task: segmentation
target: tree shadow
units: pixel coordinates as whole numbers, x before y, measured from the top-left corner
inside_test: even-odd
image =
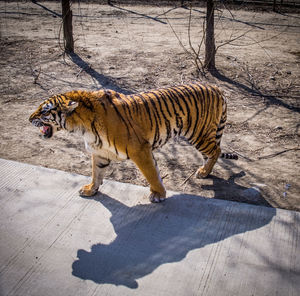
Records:
[[[54,17],[60,17],[61,19],[62,15],[60,14],[59,14],[56,12],[37,2],[37,0],[32,0],[31,2],[36,5],[40,7],[48,12],[50,12],[53,16]]]
[[[119,9],[119,10],[127,12],[138,16],[152,20],[163,24],[167,24],[167,22],[161,20],[156,17],[154,17],[141,13],[136,12],[119,6],[115,6],[117,5],[111,3],[110,6],[114,7],[115,9]]]
[[[90,66],[92,65],[89,64],[81,58],[78,54],[74,53],[73,53],[68,54],[68,55],[72,61],[86,73],[92,77],[92,78],[96,83],[100,84],[101,87],[111,89],[124,94],[130,94],[133,92],[131,91],[123,88],[116,84],[116,83],[113,79],[109,77],[99,73]]]
[[[281,106],[294,112],[300,113],[300,108],[295,106],[290,105],[286,103],[282,100],[275,96],[271,95],[267,95],[260,92],[259,90],[250,88],[246,85],[239,82],[235,81],[221,73],[216,69],[210,73],[219,80],[230,84],[240,89],[245,91],[251,95],[254,95],[262,97],[267,101],[267,104]]]
[[[91,280],[98,284],[106,284],[123,285],[133,289],[138,287],[137,279],[141,278],[151,273],[160,266],[167,263],[178,262],[184,259],[190,251],[201,248],[207,245],[219,242],[231,236],[260,228],[269,223],[276,213],[276,209],[270,208],[262,212],[254,209],[258,207],[211,199],[208,203],[203,197],[182,194],[174,195],[168,198],[166,202],[159,204],[140,204],[130,207],[104,194],[98,194],[94,199],[98,201],[111,212],[110,220],[117,236],[110,244],[96,243],[88,251],[81,249],[77,251],[77,258],[72,265],[72,275],[85,280]]]

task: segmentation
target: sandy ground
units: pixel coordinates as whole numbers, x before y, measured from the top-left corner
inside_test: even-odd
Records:
[[[188,33],[189,10],[182,8],[150,6],[114,6],[80,3],[73,4],[74,28],[76,53],[72,58],[63,55],[61,35],[60,3],[46,2],[35,4],[31,2],[0,2],[0,50],[1,54],[0,65],[1,102],[0,109],[0,157],[87,175],[91,174],[89,156],[85,150],[83,140],[74,135],[61,132],[49,141],[41,140],[38,129],[29,124],[28,117],[41,101],[53,94],[76,89],[89,89],[110,88],[127,93],[174,85],[197,80],[214,83],[223,88],[229,99],[228,122],[222,144],[224,151],[236,152],[241,156],[238,161],[218,161],[211,177],[201,180],[189,176],[202,164],[202,159],[196,150],[181,139],[176,139],[154,153],[167,189],[200,195],[210,198],[218,198],[296,210],[300,209],[299,163],[300,109],[299,99],[300,55],[299,47],[300,33],[300,15],[290,13],[259,12],[239,10],[218,10],[216,17],[216,34],[217,46],[223,44],[218,50],[216,63],[219,71],[217,76],[208,75],[204,77],[197,74],[190,52]],[[130,161],[111,164],[106,178],[147,186],[143,177]],[[201,8],[193,8],[190,28],[191,42],[196,49],[202,38],[202,24],[205,11]],[[244,35],[230,44],[223,45],[229,40]]]

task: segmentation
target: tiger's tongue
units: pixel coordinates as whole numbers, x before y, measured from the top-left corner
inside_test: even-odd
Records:
[[[48,132],[49,128],[48,126],[43,126],[41,132],[45,134]]]

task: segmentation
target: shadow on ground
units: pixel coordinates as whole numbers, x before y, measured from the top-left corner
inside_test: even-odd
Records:
[[[92,66],[82,59],[79,55],[75,53],[70,53],[72,54],[69,54],[70,59],[79,67],[80,67],[82,72],[83,71],[87,73],[87,74],[91,76],[95,83],[105,88],[111,89],[124,94],[131,94],[132,92],[131,90],[125,89],[121,87],[111,78],[102,74],[101,74],[92,68]]]
[[[160,266],[166,263],[178,262],[184,259],[188,252],[223,240],[234,235],[257,229],[269,223],[277,211],[271,207],[264,211],[264,215],[259,211],[259,207],[213,200],[208,201],[202,198],[190,195],[175,195],[168,198],[166,202],[159,204],[142,204],[130,207],[106,195],[98,194],[94,199],[98,201],[111,212],[111,222],[117,236],[114,241],[107,245],[100,242],[91,246],[91,250],[78,250],[77,257],[72,266],[72,275],[85,280],[91,280],[98,284],[106,284],[123,285],[133,289],[138,287],[137,280],[151,273]]]
[[[300,109],[298,106],[294,106],[285,102],[284,100],[277,97],[273,95],[264,94],[260,91],[258,89],[254,89],[242,83],[235,81],[223,74],[217,70],[213,71],[212,70],[212,75],[220,81],[226,82],[240,90],[245,91],[250,95],[255,95],[264,98],[267,106],[270,105],[274,105],[283,107],[294,112],[300,113]]]

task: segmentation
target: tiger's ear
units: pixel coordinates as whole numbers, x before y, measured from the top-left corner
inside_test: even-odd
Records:
[[[64,102],[63,106],[62,110],[63,109],[62,111],[68,114],[72,113],[78,106],[79,104],[78,102],[70,100],[68,100]]]

